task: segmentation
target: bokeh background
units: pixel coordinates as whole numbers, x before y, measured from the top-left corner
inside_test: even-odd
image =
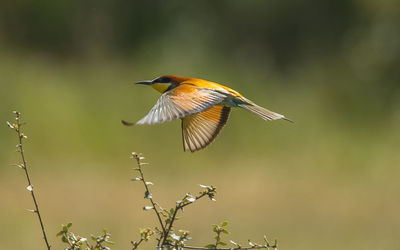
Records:
[[[205,245],[212,242],[211,224],[226,220],[230,222],[231,239],[244,243],[250,238],[259,243],[265,233],[270,239],[277,239],[281,249],[400,249],[400,243],[400,81],[400,5],[394,0],[373,1],[369,0],[231,1],[122,1],[34,1],[22,0],[0,2],[0,115],[3,126],[0,130],[0,240],[2,249],[44,249],[37,218],[25,210],[33,207],[23,172],[9,164],[20,161],[15,151],[16,136],[4,123],[13,120],[12,110],[19,110],[27,124],[24,129],[29,138],[24,147],[49,238],[55,250],[63,248],[60,239],[55,237],[62,224],[73,222],[72,230],[85,237],[107,227],[116,243],[114,249],[128,249],[131,240],[138,239],[138,228],[155,225],[154,214],[144,211],[143,186],[129,181],[134,176],[134,163],[129,157],[132,151],[143,152],[151,164],[144,174],[155,183],[152,196],[166,207],[170,207],[187,192],[197,193],[200,189],[198,184],[212,184],[218,188],[217,202],[202,200],[186,210],[176,227],[192,231],[191,245]],[[205,150],[193,153],[183,153],[179,121],[160,125],[124,127],[119,120],[138,121],[152,107],[159,95],[150,88],[133,85],[135,81],[151,79],[164,74],[172,74],[202,78],[225,84],[239,91],[260,105],[285,115],[295,121],[294,125],[284,121],[266,122],[243,110],[233,110],[228,124],[214,143]],[[143,249],[153,249],[154,244],[147,244]]]

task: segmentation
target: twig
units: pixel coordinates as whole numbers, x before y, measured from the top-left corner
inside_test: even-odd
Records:
[[[140,244],[144,241],[148,241],[153,234],[154,233],[150,228],[140,229],[140,235],[141,237],[139,241],[131,241],[131,243],[133,246],[132,250],[134,250],[138,248]]]
[[[134,250],[138,248],[138,246],[145,240],[142,238],[137,242],[131,242],[133,246],[132,250]]]
[[[181,210],[188,205],[192,204],[194,202],[187,202],[185,203],[186,198],[187,200],[188,195],[186,194],[184,198],[175,206],[175,209],[170,222],[168,226],[168,228],[164,236],[161,246],[164,246],[167,240],[169,234],[173,226],[174,221],[175,222],[178,211]],[[196,201],[202,198],[207,195],[210,197],[211,194],[215,193],[216,188],[214,187],[207,187],[207,190],[202,192],[200,192],[202,193],[194,198],[195,200]]]
[[[28,171],[27,165],[24,154],[23,145],[23,141],[26,137],[21,131],[21,125],[22,127],[21,118],[21,113],[17,111],[14,111],[16,118],[17,123],[15,124],[11,124],[7,122],[8,126],[16,131],[18,135],[19,140],[19,144],[16,146],[20,149],[19,150],[23,164],[22,165],[18,165],[23,169],[24,169],[28,184],[28,189],[30,192],[35,206],[35,210],[34,211],[38,216],[45,243],[48,249],[52,248],[51,247],[48,241],[45,231],[44,225],[41,216],[39,208],[34,192],[30,177]]]
[[[221,239],[221,235],[222,231],[217,231],[216,241],[215,246],[216,249],[218,249],[218,245],[220,244]]]
[[[256,246],[248,247],[244,247],[226,248],[208,248],[204,247],[188,246],[182,246],[182,248],[187,249],[192,249],[209,250],[241,250],[258,249],[267,249],[271,248],[273,249],[277,249],[276,246],[258,245]]]
[[[183,245],[182,248],[191,249],[210,250],[240,250],[259,249],[267,249],[267,250],[271,249],[278,250],[277,242],[276,239],[274,243],[272,246],[269,242],[266,237],[265,235],[264,238],[265,243],[264,245],[260,245],[255,243],[252,243],[249,239],[248,241],[249,247],[243,247],[237,243],[232,241],[233,240],[229,241],[237,247],[226,248],[228,247],[218,248],[218,247],[217,243],[214,247],[208,248],[210,247],[205,247],[187,246]]]
[[[160,225],[162,229],[163,234],[165,235],[166,231],[164,224],[161,218],[160,213],[157,208],[157,204],[154,202],[151,194],[149,190],[147,182],[145,181],[141,166],[142,166],[141,160],[145,158],[143,157],[138,154],[134,152],[133,151],[132,156],[135,160],[136,159],[138,167],[137,170],[139,171],[140,175],[140,179],[144,185],[146,192],[145,191],[146,196],[150,201],[152,205],[152,209],[154,210],[159,221]]]

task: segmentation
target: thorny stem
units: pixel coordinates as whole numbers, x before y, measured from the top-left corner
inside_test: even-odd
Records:
[[[24,169],[27,180],[30,187],[33,187],[30,178],[28,171],[27,164],[25,159],[22,141],[24,135],[21,133],[21,129],[20,113],[17,111],[13,111],[16,115],[17,125],[15,129],[18,134],[19,142],[18,146],[22,161],[23,162],[22,169]],[[34,211],[38,216],[44,239],[45,242],[48,250],[49,249],[50,250],[51,247],[48,241],[45,231],[44,225],[41,216],[37,201],[34,192],[32,188],[30,191],[35,207],[35,211]]]
[[[141,157],[137,154],[136,153],[132,153],[134,159],[136,159],[138,167],[138,171],[139,171],[141,177],[141,181],[143,182],[146,192],[146,194],[149,194],[150,196],[150,190],[149,192],[148,186],[145,181],[141,166],[142,165],[141,161]],[[152,197],[148,197],[156,214],[163,232],[163,235],[167,234],[166,233],[165,227],[163,223],[159,212],[156,206],[156,204],[153,200]],[[161,240],[160,238],[159,243]]]
[[[171,219],[171,221],[168,226],[168,228],[164,236],[161,246],[163,246],[166,242],[166,241],[175,221],[178,211],[189,205],[193,203],[184,203],[184,202],[187,197],[187,195],[185,195],[185,196],[175,207],[175,209]],[[196,201],[209,194],[215,191],[215,189],[213,186],[212,188],[208,190],[203,192],[199,195],[195,197],[195,199]]]

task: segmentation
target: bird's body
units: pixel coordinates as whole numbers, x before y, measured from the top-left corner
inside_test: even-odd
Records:
[[[158,78],[152,81],[139,82],[138,84],[150,85],[156,90],[163,93],[155,105],[146,116],[135,124],[155,124],[178,119],[182,119],[182,133],[184,149],[193,152],[204,148],[212,142],[226,123],[232,107],[241,107],[256,114],[265,120],[287,119],[284,116],[260,107],[236,91],[220,84],[201,79],[167,75]]]

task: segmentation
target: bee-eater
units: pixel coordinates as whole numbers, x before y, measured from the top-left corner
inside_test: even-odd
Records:
[[[149,85],[162,94],[155,105],[146,116],[135,124],[156,124],[177,119],[181,119],[182,134],[184,151],[190,150],[192,152],[205,148],[213,141],[227,122],[232,107],[238,107],[243,108],[257,115],[265,120],[271,120],[284,119],[290,121],[282,115],[271,111],[257,105],[236,91],[220,84],[213,82],[201,79],[169,75],[165,75],[150,81],[146,81],[136,82],[139,84]],[[124,125],[131,125],[133,124],[123,121]]]

